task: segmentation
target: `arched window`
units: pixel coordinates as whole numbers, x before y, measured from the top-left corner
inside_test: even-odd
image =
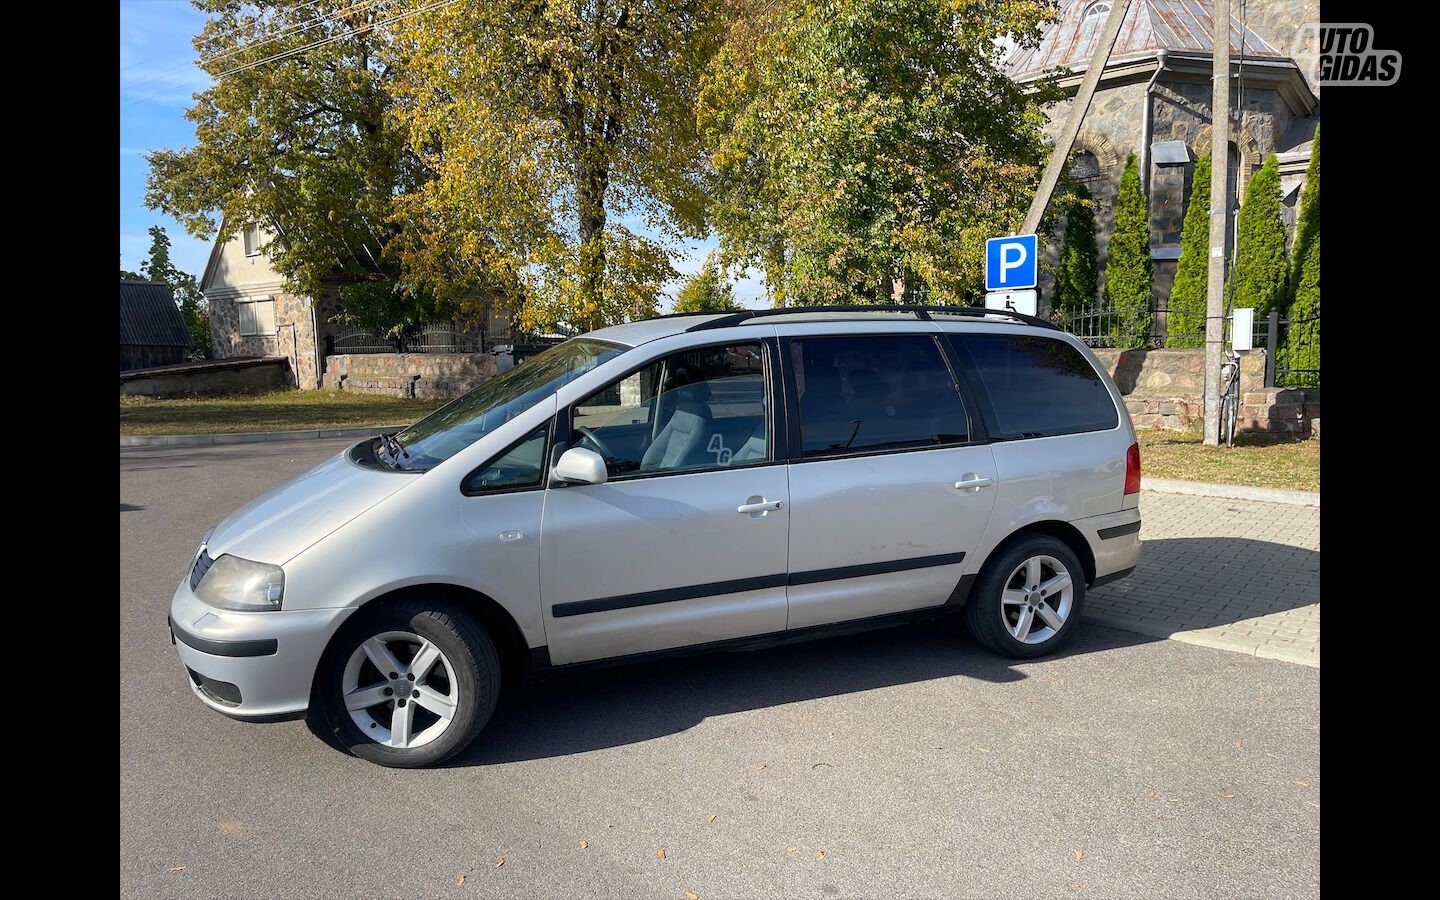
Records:
[[[1072,179],[1086,187],[1097,201],[1108,194],[1108,188],[1106,174],[1102,169],[1099,159],[1093,152],[1083,151],[1077,155],[1071,163],[1069,173]]]
[[[1099,0],[1091,3],[1084,9],[1083,18],[1087,20],[1103,16],[1107,14],[1111,11],[1112,5],[1108,0]]]

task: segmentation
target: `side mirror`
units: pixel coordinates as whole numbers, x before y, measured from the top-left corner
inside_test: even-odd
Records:
[[[603,457],[593,451],[584,448],[576,447],[565,451],[558,460],[553,469],[553,479],[568,483],[603,484],[608,480],[608,471]]]

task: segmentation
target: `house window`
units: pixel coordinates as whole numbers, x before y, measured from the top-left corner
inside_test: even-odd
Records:
[[[1083,16],[1084,19],[1096,18],[1107,14],[1111,11],[1112,5],[1108,0],[1101,0],[1090,4],[1085,10]]]
[[[237,308],[239,324],[239,332],[242,336],[271,335],[276,333],[275,309],[273,297],[260,298],[237,301]]]
[[[259,226],[252,225],[244,229],[243,234],[244,252],[247,257],[259,255],[261,244]]]

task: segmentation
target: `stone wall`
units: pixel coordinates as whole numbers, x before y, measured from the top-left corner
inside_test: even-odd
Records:
[[[1100,349],[1093,351],[1119,387],[1135,427],[1197,432],[1203,426],[1204,348],[1191,349],[1133,350]],[[1265,350],[1259,349],[1241,353],[1241,407],[1236,428],[1242,432],[1319,436],[1319,389],[1264,388]]]
[[[282,387],[292,383],[289,361],[285,357],[217,360],[177,365],[137,372],[125,372],[120,374],[120,395],[166,396],[250,391]]]
[[[463,395],[496,374],[496,360],[492,354],[426,354],[392,353],[388,354],[337,354],[326,357],[323,384],[340,390],[399,397],[436,398],[451,398]]]

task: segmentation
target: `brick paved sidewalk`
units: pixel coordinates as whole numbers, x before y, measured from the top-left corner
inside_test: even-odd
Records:
[[[1320,662],[1319,509],[1273,503],[1144,491],[1141,496],[1143,552],[1140,565],[1131,576],[1087,594],[1085,617],[1104,624],[1149,635],[1318,667]]]

